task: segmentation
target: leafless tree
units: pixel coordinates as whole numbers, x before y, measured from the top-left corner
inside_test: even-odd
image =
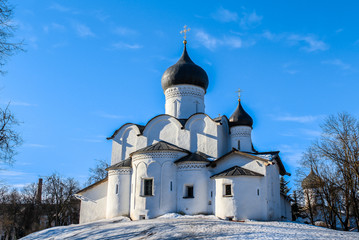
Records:
[[[74,198],[73,194],[75,194],[79,189],[79,183],[72,178],[62,178],[59,174],[55,173],[45,178],[44,191],[43,207],[46,214],[48,218],[48,227],[51,227],[53,225],[57,226],[62,225],[66,225],[70,223],[75,223],[78,218],[78,200]]]
[[[107,172],[105,169],[110,166],[109,165],[105,160],[96,160],[96,166],[93,168],[89,168],[90,176],[88,179],[87,184],[89,185],[94,183],[103,179],[107,176]]]
[[[14,32],[16,28],[15,22],[13,21],[14,7],[9,4],[8,0],[0,0],[0,74],[4,74],[3,66],[6,64],[8,58],[17,52],[23,50],[23,41],[16,41],[14,38]]]
[[[20,124],[19,123],[9,109],[9,105],[4,109],[0,109],[0,162],[7,164],[11,164],[13,162],[13,158],[16,153],[16,147],[20,145],[22,142],[22,140],[19,134],[16,130],[15,127]]]
[[[328,226],[332,228],[336,228],[336,222],[339,221],[343,230],[349,230],[350,220],[355,218],[356,226],[359,229],[359,213],[358,204],[359,198],[358,194],[359,186],[359,121],[349,114],[345,113],[338,113],[340,114],[330,116],[325,120],[322,126],[322,135],[307,151],[304,155],[302,165],[305,168],[311,167],[320,180],[320,184],[315,189],[315,194],[319,200],[319,208]]]

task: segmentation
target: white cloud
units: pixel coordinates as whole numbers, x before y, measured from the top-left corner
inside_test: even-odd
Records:
[[[43,28],[44,32],[48,33],[51,30],[59,31],[63,31],[67,28],[65,26],[57,23],[52,23],[48,25],[45,25]]]
[[[3,176],[7,176],[9,177],[20,176],[28,174],[20,171],[15,171],[0,169],[0,175]]]
[[[304,50],[308,52],[320,51],[324,51],[328,49],[329,47],[326,43],[320,40],[316,40],[318,39],[316,37],[311,35],[306,35],[292,34],[287,37],[288,42],[289,40],[291,44],[296,45],[301,44],[305,46],[301,47]]]
[[[130,44],[122,42],[116,42],[118,43],[114,43],[112,46],[116,49],[139,49],[143,47],[142,45],[136,44]]]
[[[275,120],[280,121],[292,122],[305,123],[313,122],[323,117],[321,115],[315,116],[308,115],[306,116],[292,116],[288,115],[286,116],[280,116],[275,118]]]
[[[25,145],[24,143],[24,147],[39,148],[47,148],[48,146],[47,145],[39,144],[26,143]]]
[[[198,42],[199,42],[208,49],[213,50],[217,47],[220,46],[227,46],[233,48],[240,48],[243,46],[241,38],[237,37],[229,36],[231,37],[225,36],[222,38],[217,38],[205,32],[205,31],[201,30],[197,31],[195,36]]]
[[[17,101],[2,101],[1,104],[7,105],[9,104],[11,106],[22,106],[26,107],[37,106],[36,104],[28,103],[29,102]]]
[[[238,14],[236,12],[232,12],[228,10],[223,8],[224,7],[220,7],[217,11],[216,13],[212,14],[212,17],[216,20],[220,21],[221,22],[234,22],[238,20]]]
[[[125,36],[126,35],[135,35],[137,34],[137,30],[136,32],[135,30],[124,27],[117,27],[113,30],[114,32],[115,33],[119,35]]]
[[[123,119],[124,117],[124,116],[112,114],[110,114],[102,112],[96,112],[95,114],[100,117],[104,118],[115,119]]]
[[[241,19],[240,21],[240,25],[244,28],[252,28],[257,26],[260,25],[263,18],[263,16],[261,16],[257,15],[255,11],[251,12],[253,13],[247,14],[249,13],[244,13],[244,15]]]
[[[338,67],[342,69],[343,70],[349,70],[351,67],[351,65],[344,63],[342,60],[338,59],[332,59],[334,60],[330,60],[322,61],[322,64],[333,65]]]
[[[57,3],[54,3],[48,8],[59,11],[60,12],[67,12],[71,11],[71,9]]]
[[[94,37],[95,35],[87,25],[79,23],[74,23],[73,26],[76,31],[77,34],[81,37]]]

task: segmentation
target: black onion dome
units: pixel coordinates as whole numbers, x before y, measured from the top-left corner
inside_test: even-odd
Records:
[[[206,91],[208,84],[208,77],[205,71],[191,60],[187,52],[186,47],[186,43],[181,57],[178,62],[167,69],[164,73],[161,80],[162,87],[164,91],[168,88],[175,85],[186,84],[194,85],[202,88]]]
[[[309,174],[306,178],[303,179],[302,184],[302,188],[304,189],[308,189],[319,188],[322,184],[321,178],[314,173],[313,169],[312,168]]]
[[[238,105],[236,109],[229,119],[229,124],[231,127],[234,126],[247,126],[252,127],[253,123],[253,119],[251,117],[243,108],[239,99],[238,101]]]

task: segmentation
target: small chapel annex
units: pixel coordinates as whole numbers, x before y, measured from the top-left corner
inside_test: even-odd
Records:
[[[81,190],[77,194],[81,200],[80,223],[121,216],[129,216],[132,220],[149,219],[168,213],[176,212],[187,214],[212,214],[222,219],[239,220],[247,219],[260,220],[291,220],[290,202],[280,192],[280,175],[288,175],[279,155],[279,151],[259,152],[254,149],[251,139],[253,120],[243,108],[239,98],[237,107],[230,118],[224,116],[212,118],[205,113],[205,103],[204,99],[209,82],[206,72],[192,61],[187,52],[185,39],[183,53],[177,63],[167,69],[162,76],[161,82],[165,97],[165,113],[152,118],[145,126],[131,123],[124,124],[107,139],[112,140],[112,150],[111,165],[108,169],[108,177]]]

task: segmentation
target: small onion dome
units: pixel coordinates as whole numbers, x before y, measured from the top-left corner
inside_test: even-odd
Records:
[[[252,127],[253,123],[253,119],[251,117],[242,107],[240,99],[238,101],[238,105],[236,109],[229,119],[229,123],[230,127],[235,126],[247,126]]]
[[[322,182],[319,176],[317,176],[314,172],[312,168],[309,174],[302,182],[302,184],[301,184],[303,189],[312,189],[317,188],[321,186]]]
[[[164,73],[161,80],[162,87],[164,91],[168,88],[175,85],[186,84],[194,85],[202,88],[206,91],[209,82],[208,77],[205,71],[191,60],[187,52],[185,43],[183,52],[181,57],[178,62],[167,69]]]

